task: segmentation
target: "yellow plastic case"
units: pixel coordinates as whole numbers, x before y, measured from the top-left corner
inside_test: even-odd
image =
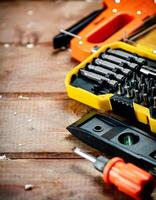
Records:
[[[71,79],[74,74],[77,74],[80,69],[85,67],[86,64],[92,62],[93,59],[97,57],[108,48],[116,49],[117,48],[127,51],[131,53],[135,53],[143,57],[156,61],[156,55],[153,53],[151,48],[147,49],[142,47],[141,45],[135,46],[122,42],[114,42],[116,43],[109,44],[102,47],[95,53],[90,56],[77,66],[70,71],[68,73],[65,80],[65,83],[67,91],[69,97],[76,100],[88,105],[96,109],[99,109],[104,111],[108,111],[112,110],[112,106],[110,100],[110,99],[114,94],[111,93],[107,94],[97,95],[80,88],[72,86],[71,83]],[[133,108],[135,116],[139,122],[141,122],[150,126],[151,131],[156,134],[156,118],[151,117],[149,108],[148,108],[136,103],[133,103]]]

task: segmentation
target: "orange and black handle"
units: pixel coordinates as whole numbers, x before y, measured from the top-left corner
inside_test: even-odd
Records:
[[[105,183],[115,185],[118,189],[120,191],[137,200],[146,199],[148,199],[153,191],[155,186],[154,177],[149,173],[133,164],[129,163],[125,163],[123,159],[118,157],[115,157],[111,159],[110,160],[103,156],[100,156],[96,158],[89,154],[83,152],[78,148],[74,148],[74,152],[84,158],[85,158],[93,163],[95,168],[99,171],[103,173],[103,179]]]
[[[108,161],[104,168],[103,173],[103,178],[106,183],[110,184],[114,184],[118,189],[119,190],[137,200],[142,199],[149,196],[152,192],[154,188],[154,180],[151,174],[142,169],[138,167],[133,164],[129,163],[125,163],[124,160],[118,157],[114,157],[114,158]]]
[[[79,61],[83,60],[91,54],[96,49],[100,47],[105,44],[120,40],[127,36],[131,34],[139,28],[144,22],[148,17],[153,16],[156,12],[156,5],[153,0],[149,0],[148,2],[143,0],[131,1],[123,0],[119,3],[115,3],[115,1],[106,0],[104,1],[107,7],[103,12],[80,32],[78,34],[79,38],[81,38],[81,40],[77,38],[73,38],[71,41],[72,57]]]

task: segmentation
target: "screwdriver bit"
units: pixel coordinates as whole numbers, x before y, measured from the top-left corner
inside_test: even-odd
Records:
[[[137,73],[135,72],[133,72],[132,80],[133,78],[133,80],[137,80]]]
[[[154,85],[151,89],[151,97],[154,97],[156,94],[156,87]]]
[[[142,64],[141,65],[146,63],[146,59],[139,57],[137,55],[129,53],[125,51],[117,49],[109,49],[108,48],[107,53],[120,57],[125,59],[129,61],[134,61],[138,63],[138,64]]]
[[[150,68],[148,67],[142,66],[142,69],[141,67],[140,72],[148,76],[151,76],[149,75],[156,77],[156,72],[154,72],[146,68]]]
[[[136,103],[140,103],[141,99],[140,98],[139,91],[138,90],[134,90],[134,102]]]
[[[117,88],[118,82],[114,80],[109,79],[101,75],[93,73],[94,72],[89,72],[89,71],[82,69],[80,69],[80,75],[96,82],[100,84],[102,84],[107,83],[109,86],[115,88],[113,89]]]
[[[146,108],[148,105],[148,97],[147,93],[143,93],[142,96],[143,100],[143,104]]]
[[[136,80],[132,79],[131,82],[131,87],[134,89],[138,89],[137,86],[138,86],[138,82]]]
[[[126,68],[121,67],[115,64],[108,61],[105,61],[99,58],[96,58],[94,61],[95,64],[98,65],[99,65],[105,68],[112,70],[117,73],[118,72],[119,72],[125,75],[126,76],[131,76],[132,72],[132,71]]]
[[[105,76],[106,77],[114,79],[118,81],[123,82],[125,78],[122,74],[118,74],[107,69],[105,69],[101,67],[90,64],[88,66],[87,64],[87,69],[88,69],[95,72],[99,73]]]
[[[144,83],[140,85],[140,89],[142,93],[146,93],[147,92],[147,88],[145,83]]]
[[[118,87],[117,94],[119,95],[123,95],[123,91],[121,83],[118,83]]]
[[[153,87],[155,83],[153,78],[150,78],[149,82],[149,86],[151,89],[152,85]]]
[[[126,97],[129,98],[133,97],[131,95],[131,93],[130,86],[125,86],[126,93]]]
[[[156,95],[153,99],[153,106],[150,108],[150,112],[153,119],[154,117],[156,120]]]
[[[153,108],[156,109],[156,95],[153,99]]]
[[[116,64],[118,64],[123,67],[125,66],[125,67],[129,68],[134,71],[138,70],[140,67],[137,63],[132,63],[128,61],[127,61],[124,59],[116,57],[111,55],[108,55],[104,53],[102,55],[101,53],[101,58],[104,59],[105,59],[112,62]]]

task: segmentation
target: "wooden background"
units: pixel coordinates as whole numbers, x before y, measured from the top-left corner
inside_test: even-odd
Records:
[[[53,51],[51,44],[52,37],[57,34],[60,28],[66,28],[81,18],[95,9],[100,7],[97,0],[87,1],[62,1],[59,0],[55,1],[1,1],[0,4],[0,156],[5,155],[7,159],[0,159],[0,200],[41,200],[111,200],[129,200],[131,199],[119,192],[113,187],[103,184],[100,173],[95,170],[88,162],[75,156],[72,151],[73,147],[78,146],[86,151],[95,154],[99,153],[77,140],[66,131],[66,127],[78,119],[84,114],[88,112],[90,108],[67,98],[65,90],[64,81],[66,73],[78,63],[70,58],[70,50],[64,51]],[[30,191],[25,191],[24,184],[31,184],[35,187]],[[153,192],[153,199],[156,199],[156,194]]]

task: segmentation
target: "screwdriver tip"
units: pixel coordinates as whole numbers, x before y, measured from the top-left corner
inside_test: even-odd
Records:
[[[96,162],[96,158],[93,156],[87,153],[83,152],[80,148],[76,147],[74,148],[73,149],[74,153],[75,153],[84,158],[90,161],[91,162],[95,163]]]

